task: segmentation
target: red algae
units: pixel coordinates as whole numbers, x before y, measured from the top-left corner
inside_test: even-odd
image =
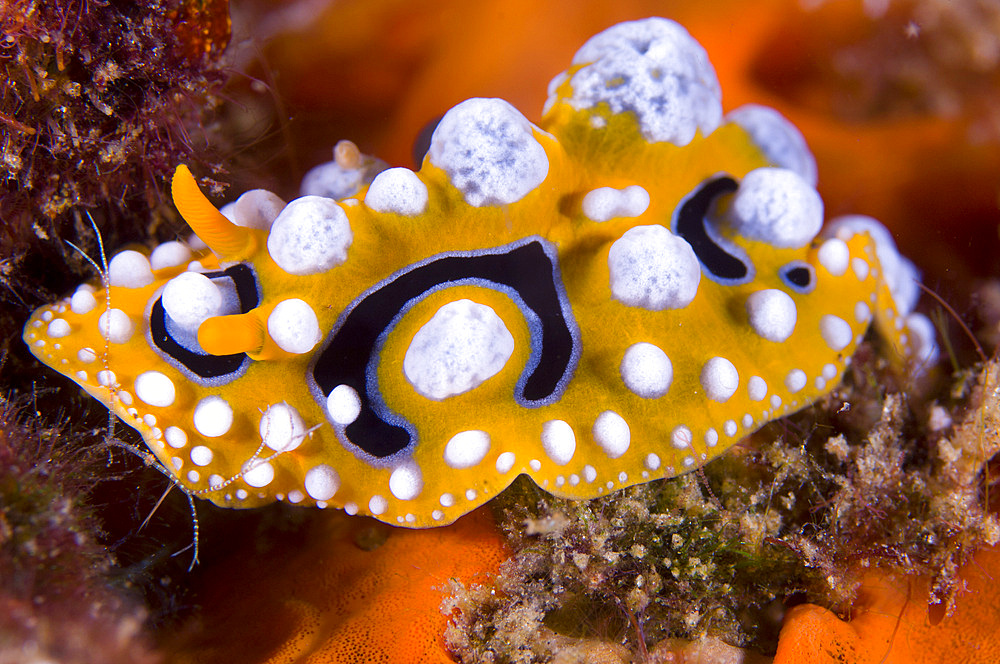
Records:
[[[31,415],[26,403],[15,404],[0,397],[0,664],[25,664],[36,662],[75,664],[98,661],[110,664],[157,664],[163,660],[154,648],[144,622],[147,614],[138,597],[110,583],[115,562],[98,540],[100,517],[88,498],[107,468],[87,454],[79,435],[67,432],[63,426],[41,426]]]

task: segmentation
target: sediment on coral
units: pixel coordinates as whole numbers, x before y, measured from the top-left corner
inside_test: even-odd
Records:
[[[680,652],[668,639],[699,642],[712,638],[756,652],[773,653],[784,610],[805,601],[846,612],[864,576],[872,569],[931,578],[929,602],[948,611],[961,587],[956,573],[978,547],[1000,541],[998,519],[986,507],[986,464],[1000,449],[1000,364],[996,361],[922,387],[897,375],[870,345],[860,351],[842,386],[811,408],[766,427],[735,451],[709,464],[699,473],[634,487],[587,503],[557,499],[522,481],[495,502],[499,520],[515,552],[492,584],[466,587],[455,583],[445,607],[454,617],[446,639],[461,662],[548,662],[570,637],[625,650],[641,660],[654,650]]]

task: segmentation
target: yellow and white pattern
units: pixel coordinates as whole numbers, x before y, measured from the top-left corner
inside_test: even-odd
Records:
[[[23,337],[40,360],[71,378],[141,433],[150,449],[186,490],[224,506],[251,507],[278,500],[338,508],[417,528],[446,524],[488,500],[523,472],[552,494],[586,499],[645,481],[678,475],[704,464],[765,423],[807,405],[836,386],[871,321],[913,361],[927,359],[934,343],[926,318],[914,313],[916,272],[877,221],[857,216],[834,221],[822,234],[822,203],[815,190],[816,166],[799,133],[770,108],[744,107],[723,117],[717,80],[703,49],[678,25],[662,18],[617,25],[591,39],[554,83],[538,127],[501,99],[472,99],[457,105],[440,121],[420,171],[389,168],[332,198],[309,194],[287,203],[265,190],[248,192],[220,213],[203,197],[187,167],[178,167],[173,184],[174,201],[198,239],[115,255],[104,278],[81,286],[69,297],[35,311]]]

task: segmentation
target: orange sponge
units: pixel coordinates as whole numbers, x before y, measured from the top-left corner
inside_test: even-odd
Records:
[[[471,583],[495,570],[506,554],[489,512],[479,509],[445,528],[418,530],[388,528],[369,519],[348,517],[339,511],[324,512],[320,523],[314,524],[305,547],[280,543],[266,553],[253,556],[239,555],[210,571],[201,617],[165,646],[174,664],[217,664],[224,661],[251,664],[391,662],[451,664],[442,637],[448,618],[440,612],[444,586],[453,577]]]
[[[988,547],[978,552],[959,573],[969,592],[958,598],[953,614],[945,617],[941,605],[927,605],[929,581],[926,577],[896,577],[875,572],[867,577],[852,608],[852,617],[845,622],[828,610],[812,604],[799,605],[789,612],[782,630],[774,664],[919,664],[1000,662],[1000,586],[995,582],[1000,573],[1000,548]]]

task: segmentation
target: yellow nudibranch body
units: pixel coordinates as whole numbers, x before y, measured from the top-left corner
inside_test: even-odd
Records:
[[[33,313],[23,337],[37,358],[71,378],[141,434],[149,448],[187,491],[223,506],[254,507],[277,500],[335,508],[417,528],[449,523],[494,496],[522,472],[552,494],[584,499],[698,468],[770,420],[802,408],[835,387],[872,320],[902,358],[925,362],[934,350],[928,319],[914,312],[917,273],[879,223],[863,216],[834,220],[823,232],[814,161],[798,131],[772,109],[748,105],[723,116],[717,79],[703,49],[676,22],[656,18],[616,25],[588,41],[552,84],[542,120],[537,127],[501,99],[471,99],[453,108],[439,121],[420,171],[397,168],[365,173],[374,162],[343,158],[307,176],[306,195],[288,203],[260,189],[217,211],[204,197],[186,167],[177,168],[173,200],[198,237],[114,256],[103,279],[79,287],[73,295]]]

